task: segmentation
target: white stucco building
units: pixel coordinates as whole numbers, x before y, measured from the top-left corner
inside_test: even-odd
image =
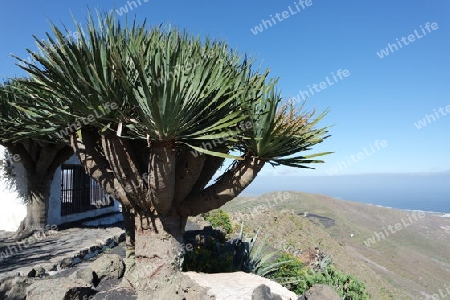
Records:
[[[75,156],[72,156],[55,171],[53,179],[47,212],[47,224],[52,225],[59,225],[67,223],[86,220],[86,224],[93,226],[114,223],[121,220],[120,207],[119,203],[103,192],[96,182],[87,176]],[[27,188],[27,182],[25,170],[19,162],[15,162],[12,156],[6,156],[6,152],[4,147],[0,146],[0,230],[11,231],[15,231],[18,227],[20,223],[26,215],[26,207],[23,203],[23,195]],[[109,218],[99,218],[107,214]]]

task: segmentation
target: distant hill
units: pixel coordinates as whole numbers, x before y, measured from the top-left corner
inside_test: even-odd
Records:
[[[450,173],[442,172],[436,172],[434,173],[378,173],[330,176],[258,176],[244,192],[246,196],[262,195],[269,192],[285,190],[327,195],[335,198],[348,200],[370,204],[376,204],[384,206],[402,209],[416,209],[437,212],[445,212],[450,213],[450,208],[448,204],[450,192]]]
[[[332,255],[335,266],[346,273],[355,275],[365,283],[372,299],[424,299],[426,295],[439,294],[439,290],[450,289],[450,218],[445,218],[438,214],[400,210],[353,202],[340,200],[320,195],[296,192],[275,192],[256,197],[238,197],[221,208],[230,213],[234,220],[244,219],[247,232],[261,227],[261,236],[270,236],[269,240],[272,246],[278,249],[297,253],[303,249],[319,246],[323,251]]]

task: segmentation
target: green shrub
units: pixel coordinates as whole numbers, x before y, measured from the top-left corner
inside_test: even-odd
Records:
[[[271,273],[268,277],[278,282],[284,286],[288,289],[298,294],[302,294],[305,292],[299,292],[307,290],[307,286],[304,278],[307,274],[307,269],[304,265],[299,258],[292,256],[291,254],[285,253],[280,256],[277,260],[277,262],[287,262],[277,270]]]
[[[211,223],[212,227],[216,229],[222,228],[222,230],[226,232],[225,233],[229,234],[233,232],[233,226],[231,220],[229,216],[225,211],[218,209],[217,210],[213,210],[207,213],[202,215],[205,219],[206,220]]]
[[[195,246],[194,250],[185,253],[183,258],[182,271],[193,271],[207,273],[214,273],[231,272],[235,271],[233,264],[233,254],[222,250],[226,248],[226,243],[222,242],[219,240],[211,238],[202,245]]]
[[[291,261],[274,272],[269,277],[278,282],[290,290],[300,295],[304,293],[315,284],[323,284],[333,287],[343,300],[361,300],[368,299],[364,284],[355,277],[351,275],[346,275],[332,267],[328,266],[321,272],[315,272],[312,270],[305,267],[300,260],[296,258],[292,261],[292,256],[288,254],[284,254],[276,261]]]
[[[365,285],[355,277],[351,275],[346,275],[332,267],[328,266],[323,273],[317,273],[311,272],[311,275],[306,276],[306,280],[309,287],[315,284],[325,284],[333,287],[344,300],[361,300],[368,299],[367,294],[365,290]]]
[[[194,250],[184,254],[182,267],[183,271],[192,271],[208,273],[243,271],[249,273],[253,273],[265,277],[269,273],[273,272],[287,262],[273,262],[272,260],[279,251],[268,251],[269,248],[265,242],[267,240],[261,241],[256,247],[256,243],[258,236],[258,232],[251,238],[244,238],[242,223],[239,236],[234,239],[226,241],[222,231],[219,237],[209,237],[204,239],[199,243],[195,245]]]

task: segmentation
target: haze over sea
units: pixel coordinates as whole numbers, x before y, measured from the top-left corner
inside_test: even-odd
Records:
[[[263,194],[272,191],[295,191],[322,194],[341,199],[395,208],[450,213],[450,172],[438,172],[434,173],[409,173],[363,174],[354,175],[326,176],[258,176],[252,184],[243,192],[242,196],[251,196]]]

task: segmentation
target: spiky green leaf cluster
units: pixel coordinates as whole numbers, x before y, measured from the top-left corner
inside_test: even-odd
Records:
[[[224,42],[194,37],[169,26],[149,28],[145,22],[122,26],[115,18],[114,13],[98,14],[96,19],[91,14],[85,27],[75,21],[75,33],[67,37],[68,30],[52,25],[52,33],[48,33],[46,42],[35,37],[40,52],[27,51],[33,56],[33,61],[20,60],[20,66],[30,74],[30,78],[16,82],[16,98],[5,101],[23,116],[17,133],[12,139],[32,138],[47,136],[54,139],[67,139],[66,133],[71,134],[83,126],[93,127],[102,132],[109,131],[126,138],[185,145],[196,151],[222,157],[237,158],[229,154],[239,150],[244,155],[253,155],[277,165],[304,167],[308,164],[322,162],[313,158],[327,153],[306,156],[298,155],[327,138],[327,128],[316,128],[317,124],[327,112],[313,118],[313,114],[299,113],[295,107],[282,106],[280,93],[276,89],[277,81],[269,79],[269,72],[254,71],[252,61],[232,50]],[[214,141],[213,150],[203,146]],[[86,116],[95,116],[86,124]],[[118,109],[109,109],[113,102]],[[242,121],[251,127],[241,127]]]
[[[278,255],[278,251],[270,251],[267,242],[268,236],[263,240],[259,242],[258,247],[256,247],[256,244],[260,230],[258,230],[254,237],[248,240],[249,248],[248,259],[243,266],[245,266],[244,271],[248,272],[253,273],[260,276],[265,277],[281,268],[284,264],[285,265],[291,262],[290,261],[276,262],[270,262]],[[241,235],[242,233],[242,227],[241,229]],[[240,225],[243,226],[243,224]]]

